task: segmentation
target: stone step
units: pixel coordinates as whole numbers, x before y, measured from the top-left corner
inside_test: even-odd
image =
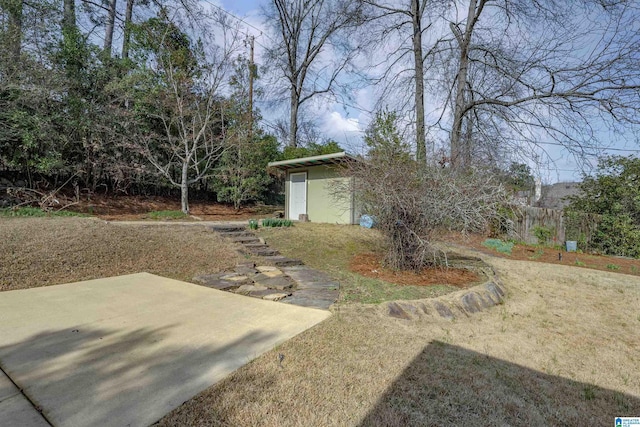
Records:
[[[274,277],[261,277],[264,275],[259,275],[254,277],[254,285],[270,289],[285,290],[291,289],[296,285],[293,281],[287,277],[283,275]]]
[[[252,232],[248,231],[244,230],[246,231],[228,231],[220,232],[218,233],[224,237],[230,238],[241,237],[247,237],[251,236],[252,237],[257,237]]]
[[[247,243],[243,245],[247,248],[254,248],[268,247],[267,243],[259,242],[257,243]]]
[[[268,288],[254,284],[245,284],[232,291],[234,292],[243,295],[247,295],[251,292],[263,290],[265,290]]]
[[[246,245],[242,245],[244,246],[242,250],[243,253],[248,254],[266,257],[267,256],[273,256],[280,255],[279,251],[271,248],[266,245],[262,245],[259,247],[250,247]]]
[[[320,282],[310,282],[298,281],[294,279],[297,285],[297,289],[302,290],[338,290],[340,287],[340,283],[336,281]]]
[[[234,232],[243,231],[247,230],[245,225],[224,224],[220,224],[218,225],[213,225],[209,227],[209,229],[215,232],[223,233],[226,232]]]
[[[255,268],[248,265],[238,265],[234,270],[236,273],[244,275],[253,276],[257,274],[258,273],[256,269]]]
[[[269,262],[278,267],[287,267],[300,265],[304,265],[303,261],[296,259],[292,259],[280,255],[276,256],[268,256],[264,257],[265,261]]]
[[[236,282],[224,280],[220,278],[220,274],[211,274],[207,275],[196,276],[192,279],[194,282],[207,287],[225,291],[230,291],[237,288],[242,284]]]
[[[310,268],[306,266],[297,266],[293,267],[287,267],[283,268],[283,272],[284,272],[292,278],[299,284],[313,283],[318,282],[326,283],[333,282],[333,279],[327,274],[323,272]]]
[[[270,249],[271,249],[268,245],[260,243],[243,243],[243,248],[249,251],[257,250]]]
[[[231,238],[232,241],[236,243],[240,243],[244,244],[249,243],[258,243],[260,242],[259,238],[255,237],[255,235],[250,235],[252,236],[240,236]]]
[[[250,291],[248,295],[252,297],[268,300],[274,301],[278,301],[289,296],[291,296],[291,292],[289,292],[278,290],[269,289],[265,290]]]
[[[337,301],[339,294],[338,290],[299,290],[292,293],[292,296],[285,298],[281,302],[300,306],[309,307],[327,310],[331,305]]]

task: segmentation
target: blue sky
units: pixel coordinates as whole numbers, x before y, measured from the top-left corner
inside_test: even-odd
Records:
[[[371,117],[370,110],[374,108],[373,91],[365,88],[352,92],[354,101],[346,105],[338,101],[330,99],[317,99],[311,107],[312,113],[317,119],[320,132],[326,136],[336,140],[344,147],[353,152],[362,151],[362,133],[368,124]],[[581,180],[582,170],[569,153],[561,147],[553,145],[542,145],[540,152],[545,151],[554,162],[551,164],[538,166],[535,172],[546,183]],[[258,58],[258,64],[261,49],[260,42],[267,44],[268,40],[265,35],[259,36],[259,32],[256,28],[261,28],[267,31],[260,13],[261,6],[267,4],[267,0],[212,0],[228,11],[248,23],[246,27],[248,33],[258,36],[256,46]],[[603,134],[602,144],[615,149],[604,153],[618,155],[639,154],[639,146],[637,137],[635,143],[627,144],[620,142],[614,137]],[[286,111],[276,111],[263,105],[261,110],[267,125],[277,119],[286,115]],[[585,163],[595,165],[596,157],[589,157]],[[620,151],[626,149],[630,151]]]
[[[260,6],[263,2],[252,0],[222,0],[222,4],[225,9],[233,13],[242,15],[246,15],[253,11],[258,10]]]

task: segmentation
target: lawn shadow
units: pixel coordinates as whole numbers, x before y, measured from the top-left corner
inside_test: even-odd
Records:
[[[613,425],[616,416],[638,416],[640,412],[640,399],[632,395],[548,374],[442,342],[435,341],[427,345],[385,392],[374,407],[361,422],[360,426],[433,426],[450,425],[483,426],[489,425],[544,426]]]
[[[273,345],[274,333],[255,331],[220,345],[204,345],[196,338],[190,346],[163,344],[176,325],[160,328],[142,328],[126,332],[82,326],[77,329],[52,330],[36,334],[16,344],[0,346],[0,365],[34,403],[41,408],[44,415],[54,425],[148,425],[241,366]],[[216,343],[216,334],[211,332],[211,342]]]

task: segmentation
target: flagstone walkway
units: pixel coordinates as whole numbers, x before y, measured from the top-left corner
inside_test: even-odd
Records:
[[[242,245],[241,253],[259,256],[265,261],[265,265],[256,265],[252,262],[238,264],[234,271],[196,276],[193,281],[204,286],[262,299],[274,301],[306,307],[312,307],[326,310],[337,301],[339,294],[339,282],[335,281],[325,273],[306,266],[301,260],[284,257],[276,250],[270,247],[261,239],[243,225],[229,224],[210,226],[211,230]]]

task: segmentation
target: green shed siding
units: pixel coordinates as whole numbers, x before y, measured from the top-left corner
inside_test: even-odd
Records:
[[[348,184],[351,178],[341,176],[336,167],[321,165],[290,169],[287,172],[285,189],[286,195],[286,202],[285,211],[288,218],[289,212],[290,173],[307,172],[307,214],[310,222],[326,223],[353,224],[357,220],[353,197],[349,190]],[[299,218],[289,218],[295,220]]]

